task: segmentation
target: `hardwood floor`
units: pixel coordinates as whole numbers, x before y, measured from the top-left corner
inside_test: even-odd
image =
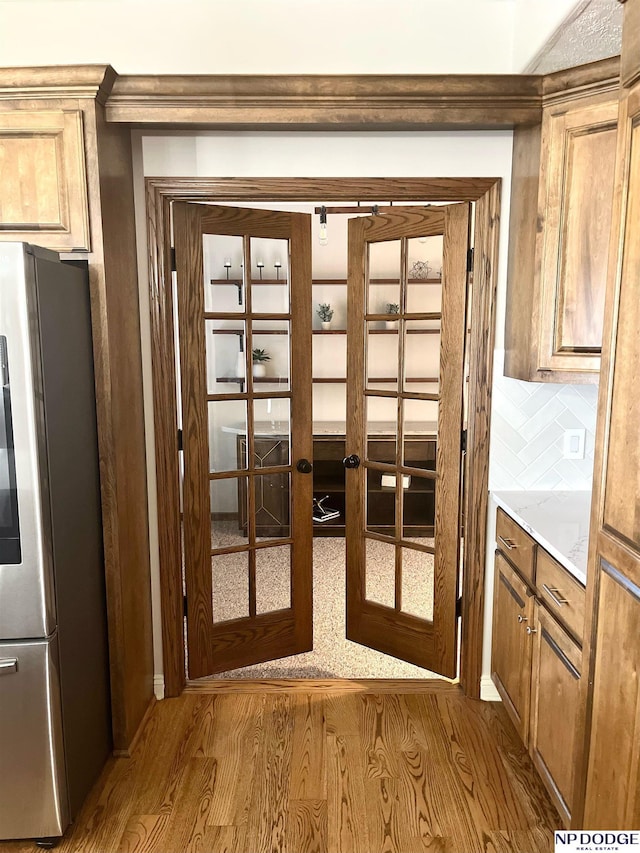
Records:
[[[465,699],[457,686],[435,683],[432,689],[399,693],[304,691],[189,693],[156,704],[131,758],[112,760],[58,850],[62,853],[276,853],[481,853],[535,853],[553,850],[553,828],[561,828],[558,817],[524,749],[501,706]],[[0,842],[0,853],[34,853],[32,842]]]

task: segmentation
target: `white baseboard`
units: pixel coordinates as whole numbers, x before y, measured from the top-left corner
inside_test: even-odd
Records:
[[[153,681],[154,694],[157,700],[163,700],[164,698],[165,684],[163,675],[155,675]]]
[[[482,676],[480,684],[480,697],[482,701],[501,701],[501,698],[490,676]]]

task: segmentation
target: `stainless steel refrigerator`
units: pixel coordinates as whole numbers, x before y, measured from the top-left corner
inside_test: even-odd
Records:
[[[0,839],[33,838],[42,846],[54,846],[78,811],[111,751],[110,709],[98,451],[87,265],[62,263],[54,252],[21,243],[0,242],[0,379],[3,393],[0,408]]]

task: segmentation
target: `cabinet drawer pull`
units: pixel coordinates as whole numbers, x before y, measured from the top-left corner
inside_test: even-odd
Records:
[[[517,621],[521,624],[527,621],[528,621],[528,617],[521,615],[523,614],[518,614]]]
[[[518,548],[518,546],[512,539],[503,537],[498,535],[498,540],[510,551]]]
[[[570,602],[566,599],[562,598],[555,594],[561,591],[557,588],[551,588],[547,585],[543,583],[543,589],[557,606],[561,607]]]
[[[529,626],[527,626],[526,629],[526,633],[529,635],[537,633],[537,629]]]

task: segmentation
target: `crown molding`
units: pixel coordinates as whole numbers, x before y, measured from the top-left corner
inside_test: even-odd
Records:
[[[541,122],[542,107],[595,94],[615,93],[620,82],[620,59],[616,57],[547,75],[280,75],[129,75],[119,76],[110,65],[56,66],[0,69],[0,100],[93,99],[105,106],[107,121],[141,126],[237,129],[241,128],[338,130],[499,129]]]
[[[0,68],[0,100],[82,99],[86,98],[95,100],[105,105],[118,75],[110,65],[75,65],[69,66],[17,67]]]
[[[620,56],[616,56],[572,68],[555,72],[542,76],[542,102],[543,106],[570,101],[587,96],[603,95],[617,93],[620,85]]]
[[[117,78],[107,102],[107,121],[162,125],[194,125],[224,128],[250,126],[265,128],[392,129],[447,128],[503,128],[541,120],[541,82],[539,77],[520,75],[379,75],[354,76],[340,75],[262,76],[258,75],[154,76],[125,76]]]

